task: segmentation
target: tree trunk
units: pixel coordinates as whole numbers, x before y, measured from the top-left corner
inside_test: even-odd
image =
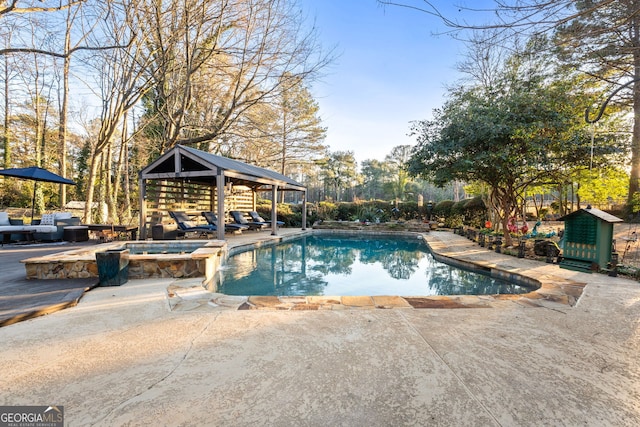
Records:
[[[112,223],[115,215],[115,199],[114,190],[113,173],[111,165],[113,157],[113,142],[109,141],[105,154],[103,157],[103,167],[104,177],[103,181],[104,189],[104,201],[106,204],[107,211],[106,220],[108,223]]]
[[[128,144],[124,144],[124,148],[123,152],[124,156],[123,167],[124,168],[123,175],[124,176],[123,183],[123,187],[125,208],[125,212],[124,212],[127,223],[131,223],[132,218],[131,211],[131,196],[130,192],[129,169],[129,164],[128,159],[129,157]]]
[[[65,56],[63,66],[63,77],[62,100],[60,108],[59,133],[58,138],[59,138],[60,170],[60,175],[67,178],[67,150],[66,148],[67,132],[68,100],[69,96],[69,78],[70,56]],[[59,193],[60,195],[60,204],[63,208],[67,201],[67,190],[66,185],[60,185]],[[65,39],[65,52],[69,52],[70,48],[70,25],[67,21],[67,29]]]
[[[10,128],[10,113],[9,94],[10,96],[9,87],[9,75],[8,56],[4,56],[4,93],[5,97],[4,102],[4,110],[5,114],[4,119],[4,136],[3,140],[4,156],[4,168],[11,168],[11,159]]]
[[[629,189],[628,198],[628,202],[631,202],[633,195],[640,190],[640,82],[636,81],[633,86],[633,113],[634,111],[631,151],[631,165]],[[640,53],[636,48],[636,53],[634,54],[635,64],[635,75],[636,79],[640,79]]]
[[[37,59],[35,61],[36,78],[34,80],[34,91],[36,95],[34,98],[35,128],[35,165],[38,167],[42,167],[43,155],[42,157],[43,151],[41,150],[42,136],[42,124],[41,109],[39,96],[39,81],[37,77],[39,74],[39,69]],[[37,191],[35,191],[35,196],[33,202],[32,211],[34,215],[42,212],[44,207],[43,195],[41,187],[37,187]],[[31,222],[34,218],[32,214]],[[37,185],[34,180],[34,185]]]
[[[123,172],[123,168],[125,160],[125,148],[127,144],[127,113],[125,113],[123,117],[123,122],[121,136],[120,146],[117,163],[115,168],[115,172],[113,190],[113,202],[115,209],[114,214],[118,212],[117,206],[118,194],[120,194],[120,187],[122,180]],[[118,223],[121,224],[123,219],[118,214]]]
[[[504,246],[512,246],[512,239],[509,230],[508,226],[509,218],[515,206],[509,191],[502,191],[499,189],[494,189],[494,197],[497,199],[495,204],[500,207],[501,212],[499,213],[504,239]]]
[[[542,206],[543,201],[543,197],[541,198],[540,205],[538,205],[537,194],[533,194],[532,197],[533,205],[534,203],[535,217],[538,219],[540,215],[540,209]]]
[[[286,132],[283,131],[282,140],[281,170],[281,174],[285,176],[286,167],[287,145],[287,141]],[[285,200],[285,196],[284,191],[281,191],[279,195],[280,199],[280,203],[284,203]],[[285,116],[285,120],[283,130],[286,129],[286,114]]]
[[[100,161],[100,157],[94,148],[92,148],[93,155],[91,157],[90,167],[89,171],[89,175],[87,179],[86,202],[83,221],[85,223],[92,223],[93,219],[92,208],[95,190],[95,183],[97,178]]]

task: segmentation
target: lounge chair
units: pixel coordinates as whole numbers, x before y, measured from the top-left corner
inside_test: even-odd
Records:
[[[201,235],[206,235],[213,234],[217,232],[217,226],[208,224],[206,225],[199,225],[193,222],[189,216],[185,212],[179,211],[169,211],[169,215],[175,220],[177,224],[179,229],[186,233],[191,232],[198,233]]]
[[[247,221],[242,212],[238,211],[230,211],[230,214],[236,224],[244,225],[248,226],[250,230],[260,230],[264,227],[266,227],[266,223],[260,223]]]
[[[204,217],[208,224],[217,227],[218,219],[216,214],[210,211],[206,212],[201,212],[201,215]],[[230,232],[234,232],[249,229],[248,225],[237,224],[231,223],[225,223],[225,231]]]
[[[268,226],[270,226],[272,222],[273,221],[267,220],[266,220],[259,215],[256,211],[251,211],[249,212],[248,212],[253,222],[260,223],[264,223]],[[278,227],[283,226],[285,223],[282,221],[277,220],[276,223]]]

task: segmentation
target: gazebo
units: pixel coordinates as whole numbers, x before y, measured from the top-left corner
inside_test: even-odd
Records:
[[[142,170],[139,174],[140,202],[140,237],[146,240],[148,227],[158,220],[158,215],[164,211],[173,209],[173,205],[189,203],[196,210],[207,210],[215,212],[220,222],[217,228],[217,239],[224,240],[225,229],[222,223],[225,218],[225,207],[231,203],[235,203],[236,198],[244,199],[246,206],[250,205],[255,210],[256,193],[260,191],[272,191],[272,212],[271,222],[273,235],[277,235],[277,198],[280,191],[297,191],[302,193],[302,229],[306,229],[306,187],[292,179],[276,172],[239,161],[181,145],[176,145]],[[155,215],[149,216],[150,211]]]

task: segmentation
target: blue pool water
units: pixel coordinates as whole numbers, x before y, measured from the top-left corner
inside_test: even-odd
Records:
[[[201,242],[175,241],[177,242],[154,242],[146,243],[148,242],[136,243],[128,243],[124,246],[130,250],[130,254],[142,254],[146,255],[151,254],[184,254],[193,252],[205,244]]]
[[[415,296],[448,295],[516,294],[530,292],[531,288],[492,278],[486,275],[461,269],[436,261],[423,241],[415,237],[393,238],[388,237],[313,235],[298,238],[270,246],[251,249],[232,255],[221,269],[216,280],[218,292],[231,295],[292,296],[324,295],[329,296],[380,295]]]

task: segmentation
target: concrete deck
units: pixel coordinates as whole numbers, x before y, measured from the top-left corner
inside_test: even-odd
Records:
[[[476,425],[529,426],[551,425],[640,426],[640,285],[635,281],[563,270],[554,265],[522,260],[485,250],[452,233],[434,232],[428,237],[443,255],[554,280],[587,283],[574,306],[546,298],[534,306],[517,300],[500,300],[483,309],[417,309],[411,308],[296,311],[270,310],[237,311],[221,305],[190,303],[190,295],[184,295],[180,307],[172,306],[167,287],[186,288],[183,283],[160,280],[136,280],[115,288],[97,288],[86,294],[76,307],[0,328],[0,357],[5,367],[0,377],[1,405],[63,405],[68,425],[259,425],[298,426]]]

